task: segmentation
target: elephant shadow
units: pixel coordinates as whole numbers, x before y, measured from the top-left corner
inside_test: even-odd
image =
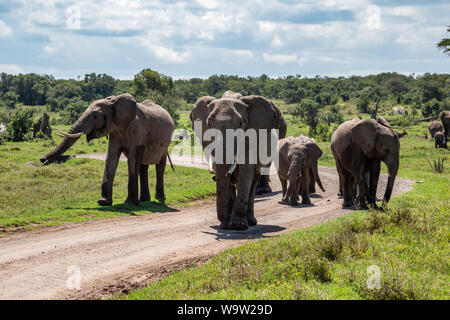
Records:
[[[285,230],[286,228],[278,226],[270,225],[265,225],[257,224],[259,225],[249,227],[247,230],[240,231],[236,230],[224,230],[217,226],[209,226],[213,229],[217,231],[216,233],[212,232],[208,232],[204,231],[203,233],[215,236],[217,240],[245,240],[265,238],[269,238],[272,237],[265,234],[272,233],[276,233]]]
[[[254,201],[255,203],[260,202],[266,201],[270,199],[273,196],[275,196],[282,193],[281,189],[280,191],[276,191],[268,193],[266,193],[259,195],[255,195],[255,199]]]
[[[138,205],[128,204],[123,203],[109,206],[101,207],[100,206],[85,209],[89,210],[104,211],[113,212],[117,212],[125,214],[132,216],[138,215],[138,213],[151,212],[151,213],[158,212],[177,212],[180,210],[169,207],[166,203],[157,201],[145,201],[147,202],[142,202]]]

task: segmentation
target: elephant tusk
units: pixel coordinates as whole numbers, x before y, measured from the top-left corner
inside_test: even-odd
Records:
[[[209,160],[209,170],[211,174],[215,174],[214,166],[214,162],[213,157],[214,156],[210,155]]]
[[[58,136],[62,137],[63,138],[77,138],[81,137],[84,133],[85,132],[81,132],[74,134],[65,133],[59,130],[58,131]]]
[[[237,161],[235,160],[230,168],[227,173],[227,176],[232,174],[235,170],[237,166]]]

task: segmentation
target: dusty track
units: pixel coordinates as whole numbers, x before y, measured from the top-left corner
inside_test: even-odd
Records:
[[[341,209],[341,200],[336,197],[338,181],[336,169],[320,167],[319,171],[327,192],[312,196],[313,206],[301,206],[294,208],[279,203],[281,197],[279,179],[272,175],[272,188],[276,192],[256,199],[255,208],[258,225],[245,231],[219,231],[214,201],[200,202],[194,207],[186,208],[175,208],[170,212],[164,212],[145,215],[124,217],[44,229],[12,235],[0,239],[0,299],[100,298],[139,287],[160,279],[172,271],[193,264],[205,262],[216,253],[255,239],[269,237],[288,231],[309,226],[348,214],[351,211]],[[81,291],[68,290],[66,286],[68,266],[77,265],[81,272]],[[393,194],[409,191],[413,181],[397,179]],[[383,191],[387,177],[381,176],[379,190]],[[174,163],[187,164],[182,159],[174,158]],[[101,159],[103,155],[83,155],[92,158]]]

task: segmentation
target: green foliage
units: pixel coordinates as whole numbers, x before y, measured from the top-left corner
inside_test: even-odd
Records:
[[[75,97],[69,101],[67,106],[65,109],[61,114],[62,114],[62,124],[73,124],[81,115],[86,109],[88,106],[86,102],[77,97]]]
[[[307,98],[302,100],[302,102],[294,108],[290,110],[290,114],[294,117],[299,117],[308,124],[310,128],[309,135],[310,136],[314,135],[315,130],[317,125],[319,121],[319,117],[321,110],[321,106],[317,102]]]
[[[443,38],[437,45],[438,48],[442,50],[445,54],[450,55],[450,39],[448,38]],[[448,26],[447,31],[448,32],[450,32],[450,26]]]
[[[424,104],[422,108],[422,114],[424,117],[437,116],[441,113],[442,109],[442,103],[436,99],[434,97],[433,99]]]
[[[370,100],[369,93],[365,91],[363,91],[360,95],[357,102],[357,108],[359,112],[364,113],[369,113],[369,108]]]
[[[18,141],[23,141],[27,138],[28,134],[31,129],[33,125],[33,121],[32,112],[29,110],[18,110],[11,116],[7,130],[4,136],[5,140]]]

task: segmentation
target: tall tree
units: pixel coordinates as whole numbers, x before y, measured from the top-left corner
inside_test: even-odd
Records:
[[[437,45],[437,47],[442,50],[443,50],[444,53],[450,56],[450,38],[443,38]],[[450,26],[448,26],[447,31],[448,32],[450,32]]]

